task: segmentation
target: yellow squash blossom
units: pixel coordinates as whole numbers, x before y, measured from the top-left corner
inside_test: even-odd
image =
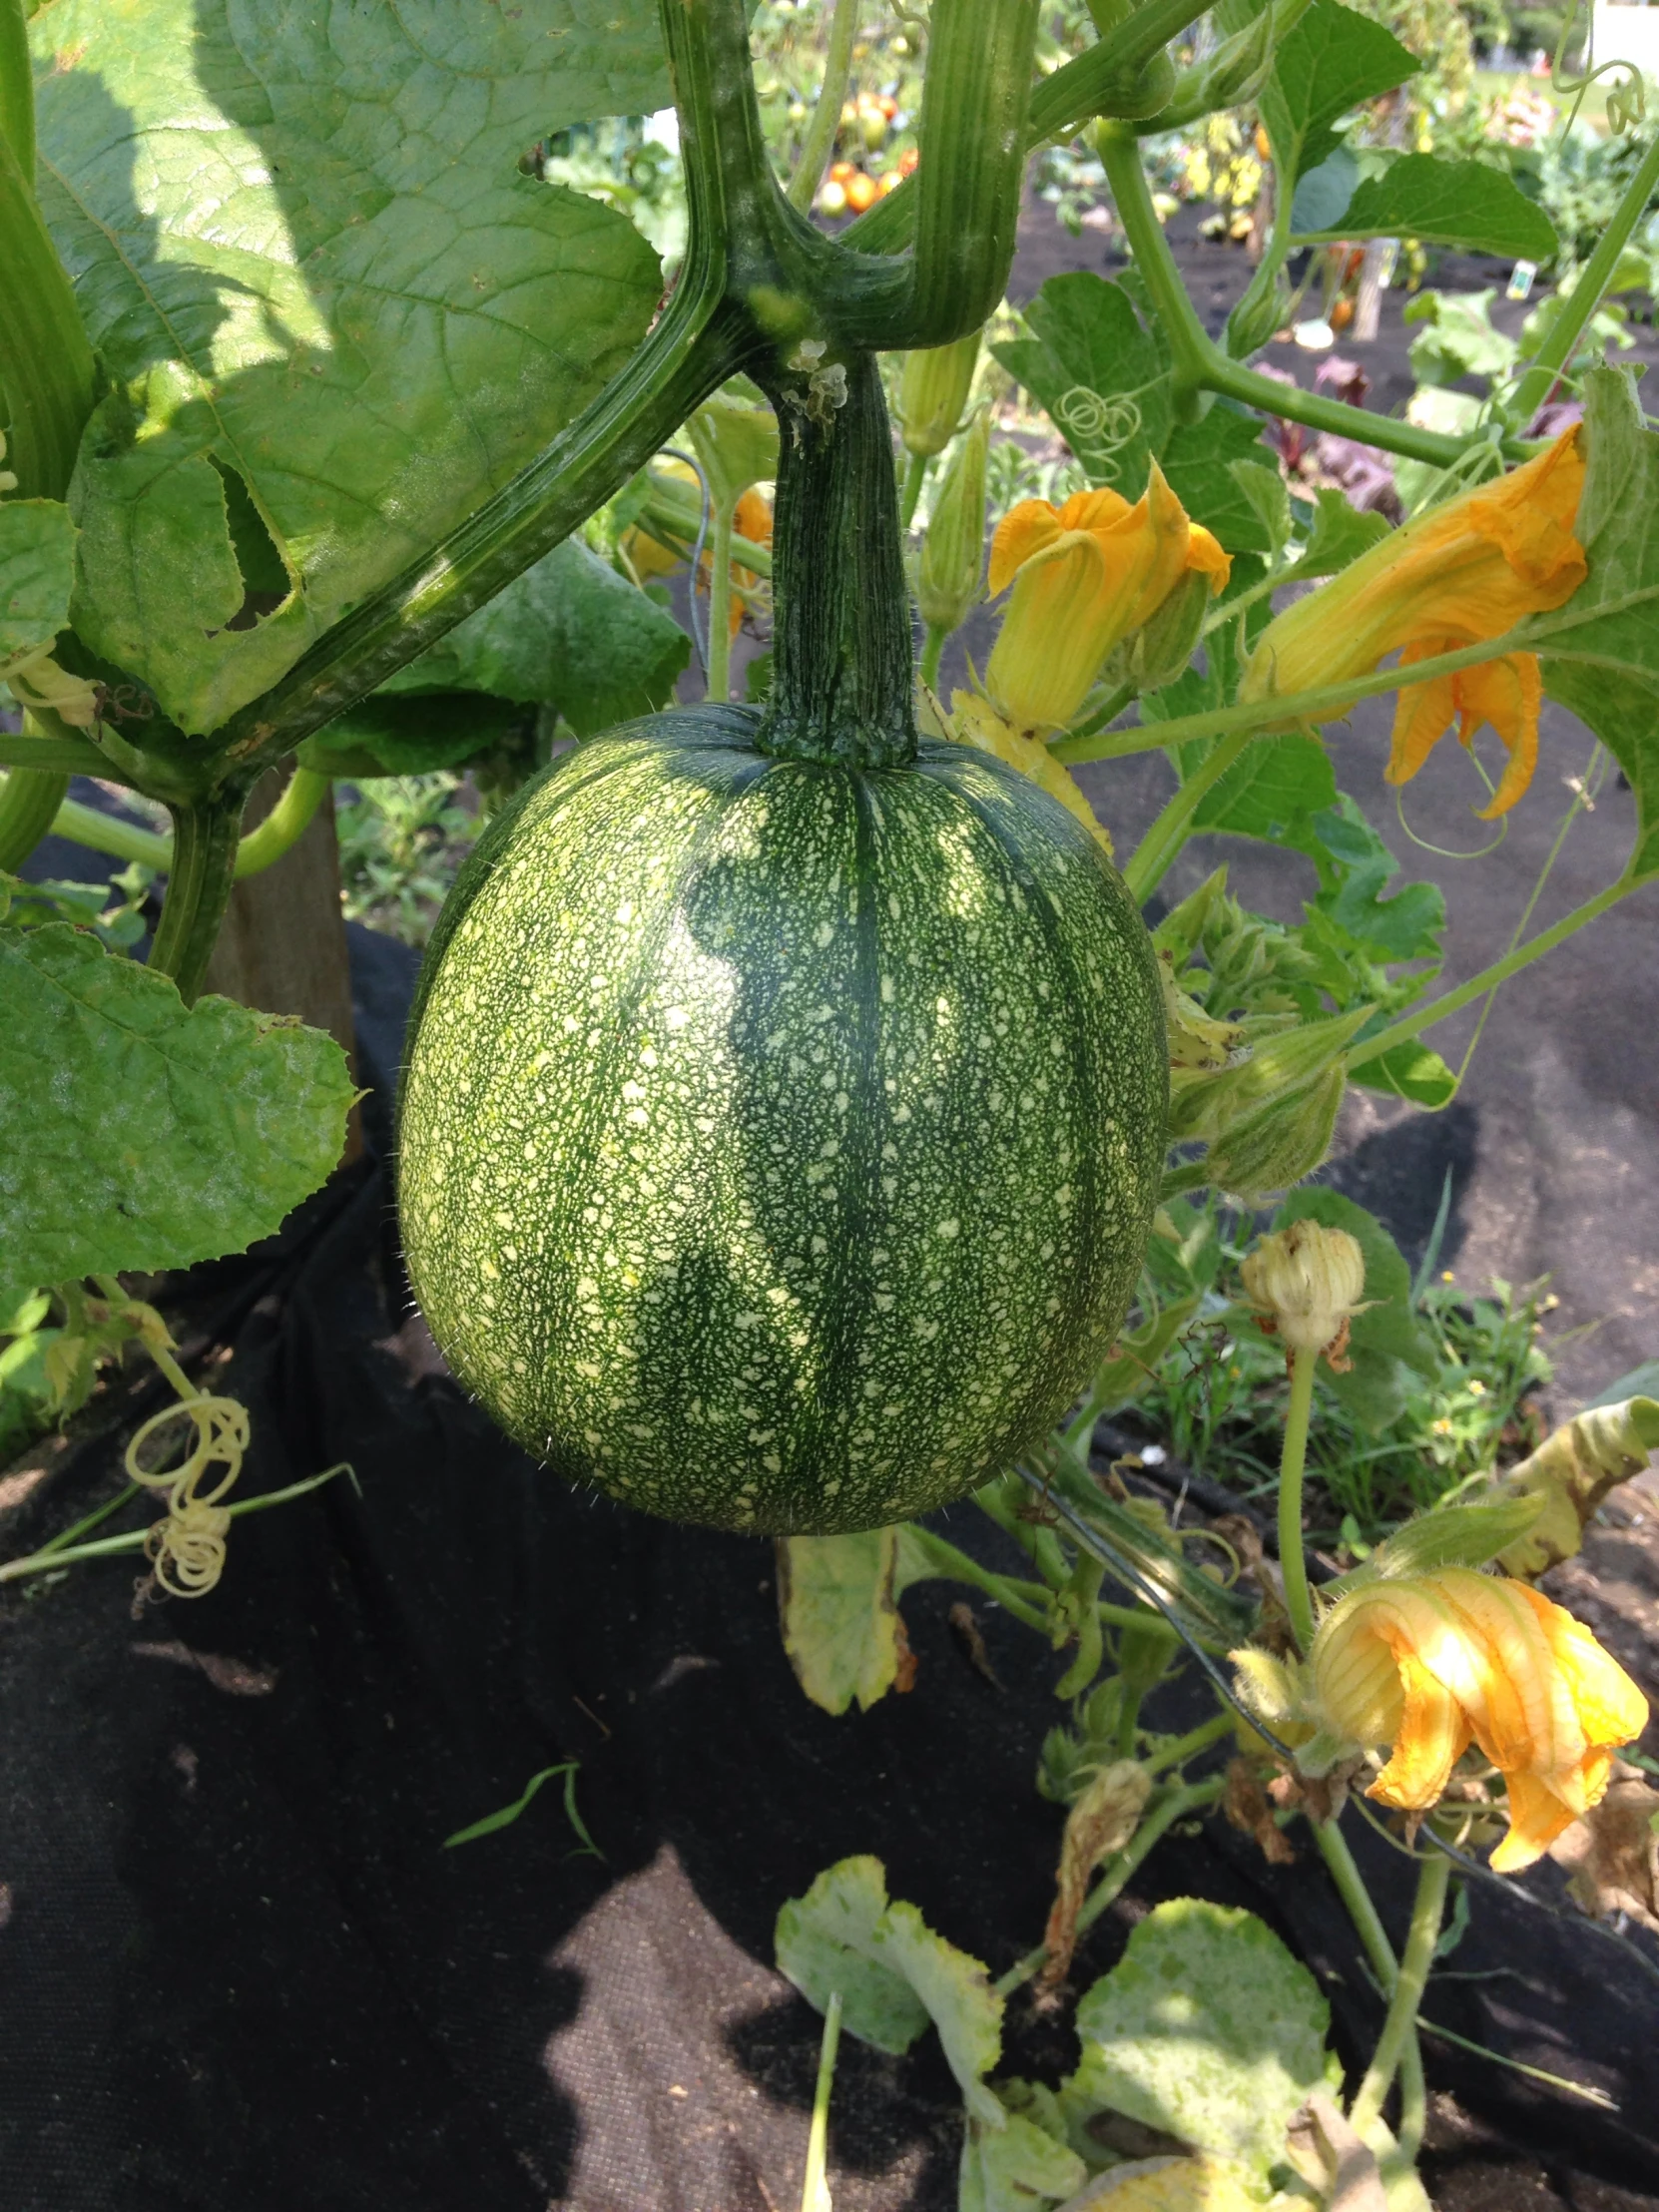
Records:
[[[1040,786],[1070,812],[1111,858],[1114,852],[1113,841],[1065,765],[1054,758],[1042,741],[1005,723],[987,701],[959,689],[951,695],[952,722],[947,733],[953,739],[1000,758]]]
[[[1507,1789],[1509,1832],[1491,1856],[1493,1870],[1506,1873],[1529,1866],[1573,1822],[1599,1801],[1609,1782],[1612,1750],[1638,1737],[1648,1721],[1647,1701],[1629,1677],[1574,1617],[1523,1582],[1449,1567],[1431,1576],[1382,1580],[1353,1591],[1322,1622],[1309,1656],[1310,1706],[1331,1736],[1365,1747],[1391,1745],[1391,1755],[1367,1794],[1397,1809],[1426,1810],[1442,1797],[1453,1766],[1472,1742],[1501,1773]]]
[[[1254,652],[1240,696],[1246,702],[1327,686],[1375,671],[1390,652],[1399,652],[1399,668],[1499,637],[1527,616],[1561,607],[1584,580],[1588,567],[1574,531],[1586,470],[1575,425],[1541,455],[1502,478],[1457,495],[1405,525],[1269,624]],[[1506,813],[1527,790],[1536,762],[1541,684],[1536,656],[1518,652],[1400,689],[1386,778],[1396,785],[1410,781],[1440,738],[1454,725],[1464,746],[1489,722],[1509,758],[1484,820]]]
[[[1149,620],[1190,571],[1207,575],[1213,592],[1226,585],[1231,559],[1208,530],[1191,522],[1154,462],[1147,490],[1134,505],[1109,488],[1075,494],[1058,509],[1043,499],[1019,502],[1000,522],[992,542],[988,586],[992,599],[1013,584],[1012,596],[986,670],[986,689],[1006,722],[1023,734],[1062,728],[1077,714],[1111,650]]]

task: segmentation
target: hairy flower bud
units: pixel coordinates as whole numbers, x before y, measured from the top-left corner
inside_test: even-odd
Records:
[[[988,411],[981,411],[969,426],[947,470],[934,505],[916,570],[915,585],[918,608],[927,627],[948,633],[957,629],[982,596],[986,507],[986,470],[990,430]]]
[[[1306,1218],[1294,1222],[1284,1232],[1265,1234],[1242,1264],[1243,1287],[1253,1308],[1273,1318],[1279,1335],[1291,1350],[1321,1352],[1340,1338],[1351,1316],[1361,1305],[1365,1287],[1365,1259],[1358,1241],[1346,1232]]]
[[[980,332],[976,331],[946,346],[908,352],[905,357],[896,409],[906,450],[915,455],[932,456],[942,452],[958,428],[972,386],[980,351]]]

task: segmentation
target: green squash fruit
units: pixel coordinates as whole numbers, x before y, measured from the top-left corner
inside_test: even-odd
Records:
[[[413,1024],[401,1113],[400,1208],[410,1274],[434,1336],[456,1373],[510,1434],[565,1475],[672,1518],[756,1532],[830,1532],[892,1522],[958,1497],[1040,1441],[1108,1350],[1127,1310],[1157,1197],[1164,1152],[1168,1052],[1148,934],[1123,883],[1075,820],[1029,781],[975,750],[924,741],[909,766],[861,767],[759,751],[756,712],[719,707],[667,713],[594,740],[554,764],[487,832],[456,885],[429,953]]]

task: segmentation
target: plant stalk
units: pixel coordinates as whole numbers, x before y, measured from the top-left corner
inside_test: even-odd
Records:
[[[852,48],[856,38],[861,0],[834,0],[823,88],[810,121],[800,161],[787,193],[791,205],[804,214],[809,212],[821,186],[836,134],[850,73]]]
[[[170,805],[174,826],[174,854],[163,910],[150,953],[149,966],[173,978],[187,1006],[198,998],[234,882],[246,787],[233,794],[222,792],[202,801]]]
[[[1146,833],[1124,870],[1124,878],[1138,904],[1143,903],[1162,879],[1191,834],[1192,819],[1205,796],[1225,777],[1251,740],[1253,732],[1239,731],[1219,742],[1198,770],[1184,782]]]
[[[1180,276],[1153,205],[1132,125],[1106,121],[1097,130],[1097,146],[1135,261],[1172,346],[1177,390],[1208,390],[1316,428],[1405,456],[1446,466],[1461,457],[1464,441],[1280,384],[1228,358],[1207,334]]]
[[[919,669],[920,680],[931,691],[937,691],[942,650],[950,634],[942,625],[928,624]]]
[[[24,181],[33,189],[35,178],[35,127],[32,68],[24,0],[0,0],[0,138],[8,142]]]
[[[1351,2119],[1361,2133],[1378,2118],[1408,2043],[1414,2039],[1416,2017],[1441,1928],[1451,1862],[1446,1854],[1433,1848],[1421,1862],[1406,1943],[1379,2043],[1352,2107]]]
[[[1292,1381],[1278,1497],[1278,1537],[1287,1608],[1299,1648],[1306,1653],[1313,1638],[1313,1613],[1306,1566],[1303,1526],[1303,1486],[1315,1375],[1319,1352],[1299,1346],[1293,1354]]]
[[[802,2212],[828,2212],[830,2202],[827,2174],[829,2114],[841,2024],[842,2000],[839,1990],[831,1991],[825,2013],[819,2070],[815,2090],[802,2201]]]
[[[1415,1008],[1374,1036],[1350,1048],[1347,1063],[1350,1073],[1419,1035],[1424,1029],[1453,1014],[1496,987],[1577,932],[1649,878],[1636,878],[1626,874],[1532,939],[1507,951],[1504,956],[1454,989]]]
[[[900,504],[900,516],[902,528],[906,533],[910,531],[928,469],[929,456],[922,453],[911,453],[908,457]]]
[[[1601,300],[1626,244],[1659,185],[1659,137],[1657,133],[1568,299],[1561,301],[1537,354],[1517,384],[1510,406],[1523,427],[1548,397],[1577,340]]]
[[[715,512],[712,525],[709,612],[708,618],[709,664],[707,675],[707,697],[713,701],[726,702],[730,692],[733,511],[723,506]],[[690,589],[695,593],[700,579],[693,575]]]

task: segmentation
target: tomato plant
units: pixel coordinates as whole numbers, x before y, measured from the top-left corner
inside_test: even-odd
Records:
[[[149,1533],[59,1543],[0,1574],[143,1545],[174,1596],[218,1578],[247,1417],[183,1374],[161,1318],[120,1282],[247,1248],[324,1180],[340,1156],[353,1084],[333,1038],[203,989],[234,887],[294,844],[332,785],[468,770],[489,814],[433,933],[411,1028],[398,1183],[411,1278],[453,1367],[508,1430],[563,1472],[655,1512],[781,1538],[786,1643],[808,1693],[834,1711],[884,1695],[902,1672],[901,1590],[928,1575],[977,1585],[1069,1656],[1041,1785],[1069,1807],[1050,1928],[1013,1979],[1063,1980],[1076,1938],[1170,1826],[1221,1802],[1272,1851],[1284,1820],[1305,1818],[1389,2001],[1377,2053],[1343,2109],[1314,1981],[1250,1916],[1167,1908],[1079,2008],[1084,2064],[1060,2087],[996,2082],[1001,1994],[858,1860],[832,1870],[780,1921],[780,1960],[837,2030],[902,2050],[932,2021],[964,2093],[963,2206],[1060,2201],[1089,2185],[1091,2112],[1123,2112],[1185,2145],[1159,2203],[1304,2201],[1358,2166],[1395,2208],[1422,2206],[1419,2002],[1456,1863],[1521,1869],[1596,1809],[1646,1710],[1628,1677],[1531,1584],[1659,1441],[1659,1405],[1641,1395],[1578,1420],[1499,1476],[1471,1412],[1475,1472],[1322,1589],[1311,1587],[1301,1501],[1317,1382],[1365,1438],[1387,1433],[1437,1360],[1399,1253],[1369,1214],[1310,1186],[1351,1081],[1434,1109],[1458,1084],[1426,1036],[1659,874],[1659,447],[1631,377],[1580,352],[1659,177],[1650,145],[1576,280],[1451,429],[1381,417],[1262,372],[1295,255],[1402,237],[1548,261],[1550,224],[1499,170],[1428,154],[1348,150],[1343,119],[1416,70],[1389,30],[1334,0],[1228,7],[1204,59],[1176,55],[1198,0],[1093,1],[1039,75],[1037,0],[939,0],[903,34],[914,140],[887,166],[899,94],[852,86],[859,6],[835,0],[813,106],[788,84],[789,178],[764,130],[743,0],[300,5],[298,0],[0,0],[0,670],[23,712],[1,741],[0,867],[17,868],[55,822],[135,863],[128,906],[4,876],[0,1309],[33,1400],[67,1406],[123,1343],[147,1348],[181,1401],[129,1449],[133,1489],[169,1495]],[[1635,793],[1637,838],[1618,878],[1457,988],[1435,991],[1442,906],[1422,885],[1397,889],[1322,733],[1361,699],[1395,691],[1394,782],[1455,729],[1495,821],[1526,798],[1545,695],[1583,721]],[[1165,1518],[1103,1487],[1087,1460],[1095,1420],[1140,1394],[1215,1294],[1194,1240],[1206,1193],[1279,1211],[1227,1292],[1279,1358],[1278,1561],[1203,1573]],[[1258,273],[1218,339],[1182,287],[1140,150],[1146,137],[1257,112],[1274,211]],[[1018,318],[1001,316],[1028,153],[1089,131],[1135,266],[1052,280]],[[658,157],[583,189],[566,133],[673,98],[686,187],[685,249],[671,279],[639,227]],[[1017,381],[1066,446],[1064,497],[1014,501],[985,551],[989,374]],[[1294,928],[1241,909],[1220,873],[1167,912],[1158,891],[1200,830],[1274,844],[1317,885]],[[1400,527],[1289,484],[1264,429],[1288,424],[1363,442],[1399,464]],[[1339,1826],[1349,1789],[1392,1811],[1421,1868],[1407,1942],[1388,1946]],[[1068,771],[1156,752],[1174,789],[1134,852],[1118,854]],[[1178,1741],[1148,1737],[1139,1709],[1184,1646],[1216,1687],[1218,1715]],[[907,1517],[969,1492],[1032,1570],[1009,1576]],[[984,591],[1007,602],[982,678],[937,697],[943,646]],[[104,829],[66,796],[83,774],[165,809],[172,830]],[[731,643],[745,621],[771,621],[772,662],[753,702],[732,700]],[[693,640],[649,582],[689,560]],[[151,868],[167,882],[147,961],[131,957]],[[1185,1989],[1184,2050],[1147,1994],[1161,1978]],[[707,698],[669,706],[696,643]],[[261,822],[249,800],[275,768],[289,781]],[[1226,1776],[1202,1763],[1241,1729]]]

